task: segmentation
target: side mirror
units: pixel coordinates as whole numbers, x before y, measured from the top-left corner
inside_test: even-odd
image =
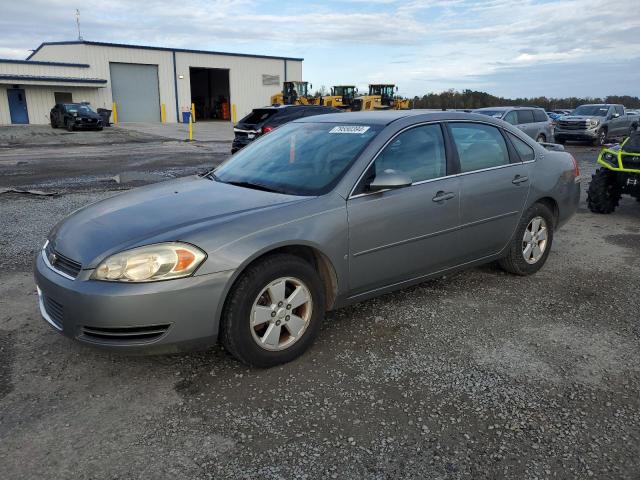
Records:
[[[392,170],[387,170],[378,174],[377,174],[374,180],[369,184],[369,189],[372,191],[379,191],[389,189],[395,189],[409,186],[412,184],[412,180],[409,176]]]
[[[611,117],[612,118],[616,118],[620,117],[620,114],[616,112],[612,114]]]
[[[396,93],[397,91],[398,93],[399,88],[397,85],[395,88]]]

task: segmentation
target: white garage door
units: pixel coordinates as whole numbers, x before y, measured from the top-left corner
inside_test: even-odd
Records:
[[[160,108],[158,78],[158,65],[152,65],[117,63],[110,63],[111,86],[113,99],[116,105],[119,122],[160,122]]]

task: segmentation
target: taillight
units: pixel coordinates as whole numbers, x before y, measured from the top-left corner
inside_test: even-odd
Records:
[[[574,168],[574,173],[575,181],[579,181],[580,179],[580,171],[579,166],[577,161],[573,155],[569,154],[573,162]]]
[[[273,129],[273,127],[267,126],[263,127],[262,128],[262,133],[265,134],[271,132]]]

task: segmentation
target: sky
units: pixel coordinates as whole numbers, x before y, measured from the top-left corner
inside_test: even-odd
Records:
[[[75,7],[80,9],[81,31],[85,40],[296,57],[304,57],[304,77],[316,90],[322,85],[356,84],[364,92],[369,83],[394,83],[399,86],[399,93],[409,97],[451,89],[475,89],[506,97],[640,95],[640,0],[495,0],[479,1],[457,0],[361,0],[319,1],[189,0],[172,1],[88,0],[0,0],[0,58],[24,58],[43,41],[76,40]]]

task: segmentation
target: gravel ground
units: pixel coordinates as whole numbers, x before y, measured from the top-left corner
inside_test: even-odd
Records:
[[[491,265],[432,281],[330,313],[313,348],[294,363],[267,370],[246,369],[219,348],[182,356],[129,357],[88,349],[54,333],[39,319],[30,268],[22,260],[0,274],[0,462],[7,478],[118,478],[287,479],[291,478],[540,479],[637,479],[640,468],[640,330],[637,319],[640,266],[640,206],[632,199],[624,199],[615,215],[599,216],[586,211],[584,199],[578,214],[557,235],[546,267],[530,279],[507,275]],[[31,256],[55,221],[79,206],[117,192],[100,188],[45,198],[4,195],[0,199],[1,242],[5,258]],[[583,170],[585,188],[595,162],[596,150],[572,146]]]

